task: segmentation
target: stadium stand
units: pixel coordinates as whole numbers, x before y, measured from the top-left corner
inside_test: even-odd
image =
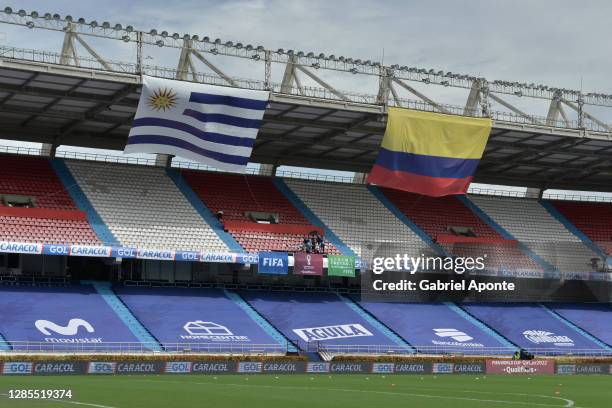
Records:
[[[364,245],[392,245],[394,251],[398,250],[411,254],[428,254],[434,251],[423,239],[397,218],[363,185],[307,181],[294,179],[286,179],[285,183],[304,203],[317,216],[347,245],[357,254],[361,256]]]
[[[140,350],[142,346],[139,340],[113,311],[91,285],[77,285],[50,288],[46,287],[11,286],[0,285],[0,309],[2,313],[0,320],[0,331],[13,349],[35,351],[92,350],[108,351],[112,347],[117,351]]]
[[[294,252],[299,250],[304,238],[312,231],[322,232],[320,228],[313,225],[296,209],[274,185],[271,178],[259,176],[239,175],[183,170],[181,173],[198,196],[213,213],[223,212],[222,222],[229,233],[249,252],[256,253],[263,250],[282,251]],[[325,253],[339,253],[333,245],[327,244]],[[257,222],[257,216],[261,217],[264,222]]]
[[[596,304],[556,303],[545,305],[565,319],[584,330],[608,345],[612,347],[612,319],[610,319],[610,313],[612,313],[612,305],[608,303]]]
[[[522,252],[515,241],[506,239],[479,218],[459,200],[453,196],[439,197],[435,198],[381,187],[382,192],[400,211],[414,222],[449,253],[458,256],[477,257],[487,253],[487,268],[510,269],[542,270],[540,266],[530,257]]]
[[[0,241],[12,241],[57,244],[77,244],[94,245],[101,243],[88,222],[85,213],[78,210],[62,183],[55,173],[48,160],[40,158],[3,155],[0,159],[0,226]]]
[[[608,203],[586,202],[580,202],[556,200],[549,202],[581,231],[608,254],[612,255],[612,204]]]
[[[561,354],[572,353],[579,355],[581,351],[598,349],[610,351],[607,346],[585,332],[579,329],[568,321],[558,316],[542,305],[526,303],[505,304],[491,303],[470,303],[461,305],[463,309],[502,335],[513,343],[536,354]]]
[[[113,165],[80,161],[66,161],[67,166],[91,203],[113,234],[122,245],[156,249],[201,250],[224,252],[229,250],[226,245],[188,202],[162,168],[124,165]]]
[[[507,198],[473,195],[469,199],[508,232],[556,269],[563,272],[592,271],[590,259],[599,256],[583,244],[579,238],[566,229],[564,225],[552,217],[538,201],[533,199]]]
[[[269,291],[240,291],[243,298],[257,311],[289,339],[301,349],[307,351],[312,351],[320,345],[333,352],[376,352],[383,353],[389,350],[396,350],[412,351],[411,347],[364,311],[351,300],[334,293],[270,292]]]
[[[258,323],[221,289],[146,288],[128,287],[116,287],[115,292],[125,304],[166,350],[189,349],[193,351],[216,352],[225,353],[229,352],[244,353],[261,351],[283,353],[287,351],[287,343],[282,336],[269,327],[264,327]]]
[[[440,303],[410,303],[361,301],[360,303],[367,311],[408,342],[416,347],[419,352],[438,354],[442,353],[491,354],[508,354],[517,347],[467,314],[458,313],[456,305]]]

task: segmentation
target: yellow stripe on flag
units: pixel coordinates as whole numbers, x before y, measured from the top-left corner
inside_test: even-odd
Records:
[[[387,126],[382,144],[383,148],[393,151],[440,157],[472,159],[481,159],[492,127],[492,119],[466,117],[398,108],[389,108]]]

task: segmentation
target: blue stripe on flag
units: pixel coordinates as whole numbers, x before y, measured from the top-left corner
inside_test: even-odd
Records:
[[[469,177],[473,175],[481,159],[471,159],[440,157],[403,152],[392,151],[384,148],[380,148],[379,155],[377,159],[376,164],[389,170],[405,172],[431,177],[450,178],[462,178]]]
[[[201,122],[208,123],[217,123],[221,124],[234,126],[238,127],[247,128],[259,129],[261,125],[262,120],[248,119],[230,115],[220,114],[214,114],[199,112],[191,109],[187,109],[182,113],[185,115],[193,118]]]
[[[241,108],[257,110],[265,110],[268,102],[266,101],[243,98],[224,95],[219,95],[195,92],[192,92],[190,96],[189,102],[217,105],[225,105],[237,108]]]
[[[183,140],[167,136],[151,135],[136,135],[128,137],[128,145],[143,144],[169,145],[187,150],[199,155],[211,158],[219,162],[238,165],[247,165],[248,163],[249,157],[225,154],[201,148]]]
[[[204,141],[229,145],[236,146],[253,147],[255,139],[254,138],[231,136],[218,133],[208,132],[203,131],[185,123],[168,119],[146,117],[133,120],[132,128],[144,126],[150,126],[165,127],[186,132]]]

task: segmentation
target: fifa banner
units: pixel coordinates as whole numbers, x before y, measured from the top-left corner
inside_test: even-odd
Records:
[[[289,262],[288,253],[280,252],[260,252],[258,260],[258,273],[261,274],[288,275],[288,264]]]
[[[179,81],[143,76],[142,80],[143,86],[136,114],[128,138],[124,153],[160,153],[184,157],[225,171],[244,172],[249,160],[269,98],[269,91],[249,90]]]
[[[449,195],[466,193],[484,151],[492,126],[492,121],[487,118],[474,118],[397,108],[389,108],[386,130],[377,159],[368,177],[367,182],[376,185],[435,197]]]
[[[323,256],[319,254],[296,253],[294,256],[294,267],[293,274],[298,275],[308,275],[323,276]]]
[[[329,255],[327,259],[328,261],[328,276],[351,277],[356,277],[355,261],[355,257],[353,256]]]

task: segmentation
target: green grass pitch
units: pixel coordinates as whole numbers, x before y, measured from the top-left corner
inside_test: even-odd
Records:
[[[612,376],[534,376],[418,375],[353,375],[194,375],[74,376],[0,377],[0,408],[60,408],[64,407],[129,408],[165,408],[200,407],[223,408],[227,407],[252,408],[262,407],[271,408],[331,407],[336,408],[368,408],[417,407],[421,408],[537,407],[608,408],[612,406]],[[72,400],[17,400],[8,398],[9,389],[72,389]]]

